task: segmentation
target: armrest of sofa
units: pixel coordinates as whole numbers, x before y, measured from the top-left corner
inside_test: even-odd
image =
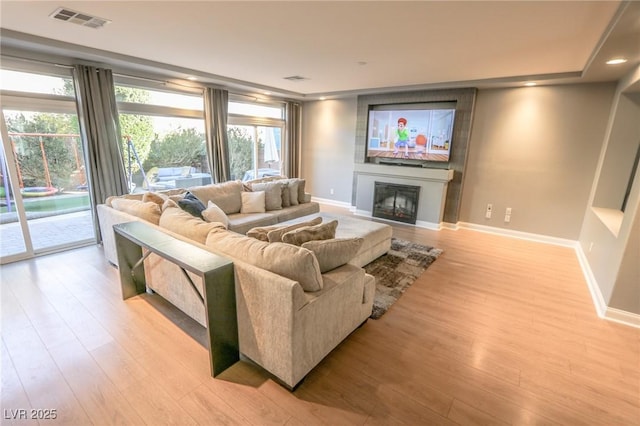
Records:
[[[134,221],[145,221],[138,217],[122,211],[117,210],[105,204],[97,204],[97,212],[100,231],[101,232],[104,255],[111,264],[118,266],[118,261],[115,240],[115,235],[113,229],[113,225],[123,223]]]

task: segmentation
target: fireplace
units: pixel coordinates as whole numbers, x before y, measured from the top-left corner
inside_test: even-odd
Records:
[[[374,191],[374,203],[372,216],[406,223],[415,224],[417,218],[418,202],[420,187],[416,186],[386,183],[376,181]]]

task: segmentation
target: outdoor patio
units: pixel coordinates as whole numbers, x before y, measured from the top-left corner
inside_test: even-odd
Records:
[[[95,240],[95,234],[90,210],[83,210],[74,212],[28,220],[28,225],[35,252],[70,244]],[[20,253],[25,251],[25,246],[19,221],[0,224],[0,255],[3,257]]]

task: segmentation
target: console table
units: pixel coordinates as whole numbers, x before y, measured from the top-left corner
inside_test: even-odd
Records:
[[[115,237],[123,299],[124,300],[146,291],[146,280],[144,270],[144,260],[150,253],[154,253],[176,264],[182,271],[187,280],[204,305],[207,325],[210,363],[212,376],[216,376],[239,360],[238,330],[236,309],[234,271],[233,264],[230,260],[177,239],[142,222],[135,221],[114,225]],[[190,271],[203,279],[203,294],[201,295],[186,271]],[[143,248],[148,251],[143,255]]]

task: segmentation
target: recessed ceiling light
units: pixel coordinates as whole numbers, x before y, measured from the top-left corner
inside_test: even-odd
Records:
[[[533,82],[528,82],[524,84],[525,86],[532,87],[537,85],[537,83]]]
[[[263,94],[268,96],[269,95],[273,94],[269,91],[264,91]]]
[[[197,79],[197,78],[193,76],[190,76],[186,78],[191,81],[196,81]]]
[[[318,99],[322,101],[323,101],[327,99],[325,96],[322,96]]]
[[[627,62],[627,59],[623,58],[616,58],[609,60],[605,63],[609,65],[614,65],[621,64]]]

